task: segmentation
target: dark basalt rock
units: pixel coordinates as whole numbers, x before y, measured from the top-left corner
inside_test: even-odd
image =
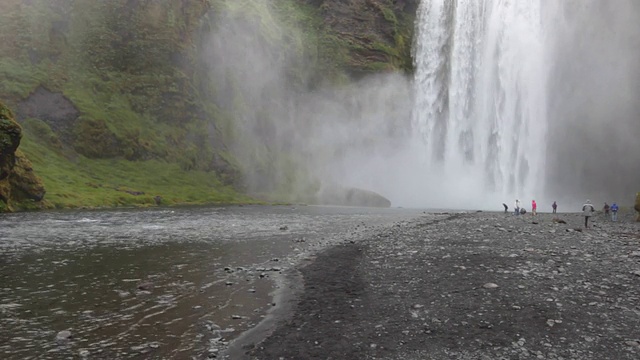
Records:
[[[78,110],[72,102],[61,93],[52,92],[42,87],[38,87],[37,89],[19,104],[16,112],[18,122],[28,118],[36,118],[45,122],[63,141],[68,142],[72,141],[72,129],[80,114]]]
[[[336,186],[329,186],[320,191],[317,195],[317,203],[323,205],[353,206],[360,207],[376,207],[387,208],[391,206],[391,201],[379,194],[373,191],[356,188],[351,188]]]

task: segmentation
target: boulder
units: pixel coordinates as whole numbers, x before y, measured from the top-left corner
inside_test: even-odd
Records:
[[[391,201],[378,193],[368,190],[350,187],[343,187],[334,185],[323,188],[316,196],[317,203],[323,205],[351,206],[360,207],[376,207],[387,208],[391,206]]]
[[[31,161],[18,149],[15,154],[16,161],[10,180],[12,192],[11,197],[13,201],[22,202],[30,200],[37,202],[43,200],[46,192],[44,185],[41,179],[34,173]]]

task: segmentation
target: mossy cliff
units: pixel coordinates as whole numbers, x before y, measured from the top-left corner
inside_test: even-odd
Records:
[[[350,75],[359,77],[382,71],[391,71],[400,70],[408,72],[412,72],[413,62],[411,56],[411,47],[415,15],[419,0],[355,0],[347,1],[325,0],[323,1],[307,1],[318,6],[325,34],[321,39],[320,45],[332,61],[326,61],[335,64],[338,68],[345,69]]]
[[[43,207],[41,201],[45,194],[45,189],[41,179],[34,174],[31,163],[19,149],[18,149],[22,135],[22,129],[15,121],[12,112],[4,105],[0,102],[0,211],[11,211],[17,209],[31,209]]]
[[[255,166],[268,169],[287,167],[296,172],[295,164],[278,154],[282,151],[244,141],[234,126],[250,102],[239,93],[228,107],[212,98],[220,99],[220,82],[233,83],[233,79],[211,77],[210,65],[203,60],[203,36],[216,28],[219,13],[229,12],[243,17],[264,31],[263,41],[275,42],[287,37],[284,52],[296,52],[296,60],[287,67],[287,85],[302,91],[310,90],[322,84],[338,86],[380,71],[411,72],[410,44],[417,1],[405,0],[280,0],[272,2],[244,0],[186,0],[164,1],[122,0],[103,1],[83,0],[5,0],[0,3],[0,99],[15,111],[15,119],[23,127],[22,152],[3,151],[3,164],[16,163],[22,175],[32,173],[28,161],[32,161],[35,172],[41,176],[47,191],[43,207],[103,206],[245,202],[256,201],[245,195],[247,183],[237,145],[246,143],[258,155]],[[41,184],[16,175],[11,193],[33,202],[37,200]],[[281,192],[291,177],[277,178]],[[277,24],[280,32],[270,32]]]

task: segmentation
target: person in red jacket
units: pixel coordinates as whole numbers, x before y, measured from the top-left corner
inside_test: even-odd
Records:
[[[532,200],[532,216],[535,216],[537,213],[537,204],[535,200]]]

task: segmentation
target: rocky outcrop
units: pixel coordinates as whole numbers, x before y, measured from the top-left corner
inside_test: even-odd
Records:
[[[0,210],[7,208],[10,200],[11,188],[9,178],[16,163],[15,153],[19,145],[21,137],[21,128],[14,120],[13,113],[7,108],[0,103]]]
[[[19,103],[16,113],[18,122],[28,118],[36,118],[41,120],[48,125],[59,138],[65,142],[72,142],[72,130],[74,125],[80,114],[80,113],[73,103],[66,97],[60,93],[49,91],[43,87],[39,87],[25,99]]]
[[[11,199],[15,202],[21,203],[30,201],[39,202],[43,200],[46,192],[43,182],[34,172],[31,161],[18,149],[15,154],[16,161],[13,172],[9,178],[11,189]]]
[[[22,152],[18,150],[22,134],[22,130],[18,123],[15,122],[13,114],[7,107],[0,103],[0,212],[11,211],[15,208],[38,207],[38,203],[44,198],[45,190],[43,183],[34,173],[30,162]]]

